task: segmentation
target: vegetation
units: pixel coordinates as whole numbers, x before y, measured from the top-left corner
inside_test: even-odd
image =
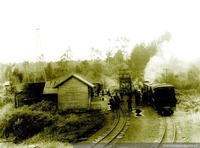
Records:
[[[106,120],[104,115],[100,112],[90,113],[77,113],[67,114],[61,115],[57,113],[52,113],[51,110],[52,105],[51,102],[42,101],[42,102],[29,106],[24,106],[20,108],[16,109],[6,106],[1,110],[6,110],[1,118],[0,123],[0,129],[1,133],[0,134],[1,138],[5,138],[9,140],[13,140],[16,143],[22,142],[28,139],[27,143],[28,142],[36,143],[45,137],[45,141],[46,140],[65,142],[71,143],[76,142],[82,135],[86,136],[91,133],[93,129],[98,129],[104,124]],[[8,110],[4,109],[8,107]]]
[[[161,82],[166,82],[173,84],[176,88],[183,89],[187,89],[189,88],[196,89],[200,87],[200,77],[199,79],[200,72],[200,68],[198,65],[198,61],[194,62],[195,63],[186,64],[182,61],[173,57],[166,61],[163,55],[162,47],[164,43],[169,42],[171,38],[171,34],[168,32],[149,43],[139,43],[135,45],[132,49],[130,53],[127,52],[129,40],[127,38],[119,37],[114,40],[114,45],[110,43],[104,56],[100,49],[93,47],[89,50],[91,50],[90,60],[79,61],[72,61],[73,54],[70,47],[60,56],[60,61],[54,62],[48,62],[48,63],[44,61],[44,55],[41,55],[38,59],[36,63],[33,63],[26,61],[17,64],[15,63],[4,65],[2,67],[2,77],[1,81],[4,82],[8,80],[12,81],[13,85],[17,85],[20,83],[32,82],[45,81],[49,81],[67,74],[72,73],[78,73],[87,77],[95,80],[97,79],[102,82],[105,78],[105,77],[109,77],[113,79],[118,80],[118,73],[119,69],[130,69],[131,75],[134,81],[144,81],[146,76],[147,77],[153,73],[154,77],[150,80]],[[109,43],[113,40],[109,39],[108,41]],[[154,65],[155,68],[150,67]],[[157,73],[159,75],[154,75]]]
[[[133,47],[131,54],[127,52],[127,43],[130,41],[126,38],[119,37],[114,41],[115,45],[107,48],[106,56],[102,54],[101,49],[95,49],[93,46],[91,49],[91,60],[79,61],[73,61],[72,58],[73,55],[70,47],[66,50],[64,54],[60,56],[60,61],[54,62],[50,62],[46,63],[44,60],[44,55],[41,55],[38,59],[36,63],[33,63],[26,61],[20,64],[10,64],[4,65],[5,71],[3,71],[4,78],[1,80],[9,80],[16,84],[18,83],[27,82],[51,80],[55,78],[59,77],[71,72],[75,72],[80,73],[87,76],[97,77],[102,75],[111,76],[118,73],[119,68],[127,68],[131,69],[134,78],[138,77],[142,77],[143,71],[151,57],[155,55],[159,43],[165,41],[160,39],[161,37],[157,40],[152,41],[152,43],[148,44],[143,43],[137,44]],[[105,57],[104,60],[102,60],[102,57]]]
[[[186,90],[176,90],[176,95],[177,93],[176,97],[178,100],[177,108],[179,111],[186,112],[189,114],[199,113],[200,111],[200,99],[198,90],[194,89],[188,89]]]

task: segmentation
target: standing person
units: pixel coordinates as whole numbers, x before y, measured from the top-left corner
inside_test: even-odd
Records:
[[[146,91],[144,91],[143,87],[142,89],[142,93],[141,91],[142,97],[142,102],[146,104],[147,102],[147,95]]]
[[[109,99],[111,110],[113,111],[115,108],[115,101],[112,95],[110,99],[110,101]]]
[[[140,91],[138,89],[135,95],[135,101],[137,107],[140,103]]]
[[[130,93],[128,97],[129,97],[127,101],[128,105],[128,110],[131,111],[132,111],[132,94]]]
[[[119,109],[120,101],[120,99],[117,93],[117,91],[114,97],[116,105],[116,109]]]
[[[132,111],[132,101],[129,97],[127,101],[128,105],[128,111]]]

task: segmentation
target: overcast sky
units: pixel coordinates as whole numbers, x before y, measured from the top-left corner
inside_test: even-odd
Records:
[[[37,37],[37,33],[36,28],[39,28],[40,39],[42,47],[42,51],[47,61],[52,61],[59,60],[62,54],[70,47],[74,54],[74,59],[89,59],[91,46],[104,52],[109,45],[108,38],[114,40],[118,37],[127,37],[130,41],[130,47],[133,47],[137,43],[145,42],[147,43],[158,37],[168,31],[172,36],[172,41],[168,47],[169,48],[173,48],[177,54],[185,58],[199,58],[200,48],[199,42],[200,28],[199,13],[200,15],[199,0],[124,0],[42,0],[0,0],[0,56],[0,62],[23,62],[24,60],[35,61],[36,57]],[[37,52],[37,54],[40,54],[41,50]]]

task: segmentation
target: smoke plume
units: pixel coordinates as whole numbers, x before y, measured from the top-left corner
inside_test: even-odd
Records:
[[[182,72],[186,73],[188,70],[191,64],[198,61],[198,56],[199,55],[195,54],[195,50],[193,47],[193,50],[186,45],[185,46],[184,41],[180,43],[175,40],[171,40],[170,42],[165,41],[159,45],[158,46],[158,51],[156,55],[150,59],[144,71],[144,80],[156,81],[154,80],[159,79],[162,77],[162,74],[165,74],[167,68],[167,72],[170,72],[176,74]]]

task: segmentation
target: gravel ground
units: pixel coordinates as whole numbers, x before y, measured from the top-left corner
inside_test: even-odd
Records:
[[[145,143],[154,142],[157,137],[154,135],[158,135],[159,131],[159,127],[161,123],[161,118],[151,107],[142,105],[138,106],[137,108],[141,109],[142,112],[141,113],[142,116],[136,116],[135,110],[136,108],[134,105],[134,100],[133,102],[133,107],[134,107],[132,112],[129,112],[130,119],[130,123],[129,127],[126,132],[124,136],[117,142],[122,143]]]
[[[145,105],[140,104],[139,106],[135,107],[134,96],[133,99],[133,110],[132,112],[128,112],[129,114],[130,120],[130,124],[127,130],[122,138],[118,140],[117,145],[123,144],[146,143],[154,143],[158,137],[161,130],[162,119],[161,117],[151,106]],[[176,134],[175,143],[199,143],[200,141],[200,113],[198,113],[186,112],[179,109],[179,105],[177,105],[177,108],[175,112],[172,116],[176,124],[177,131]],[[108,126],[112,124],[113,118],[112,113],[113,112],[107,111],[108,122],[104,128],[89,138],[87,142],[91,142],[92,141],[104,132]],[[141,115],[143,116],[136,116],[135,109],[138,108],[142,110]],[[122,103],[122,105],[127,111],[127,108],[126,97],[124,100],[126,102]]]
[[[193,113],[193,114],[185,112],[179,111],[177,111],[173,116],[176,121],[177,133],[176,142],[191,143],[199,143],[200,141],[200,113]]]
[[[155,142],[155,140],[159,134],[160,128],[161,123],[162,125],[162,120],[160,115],[151,107],[149,106],[141,105],[136,108],[140,108],[143,112],[142,113],[143,116],[135,116],[135,111],[131,112],[130,114],[131,120],[130,125],[124,136],[117,142],[122,143],[150,143]],[[193,112],[188,112],[182,111],[179,109],[179,105],[177,105],[177,108],[173,115],[171,116],[174,120],[176,125],[177,130],[176,134],[175,143],[199,143],[200,141],[200,112],[195,113]],[[134,100],[133,102],[133,107],[134,105]]]

